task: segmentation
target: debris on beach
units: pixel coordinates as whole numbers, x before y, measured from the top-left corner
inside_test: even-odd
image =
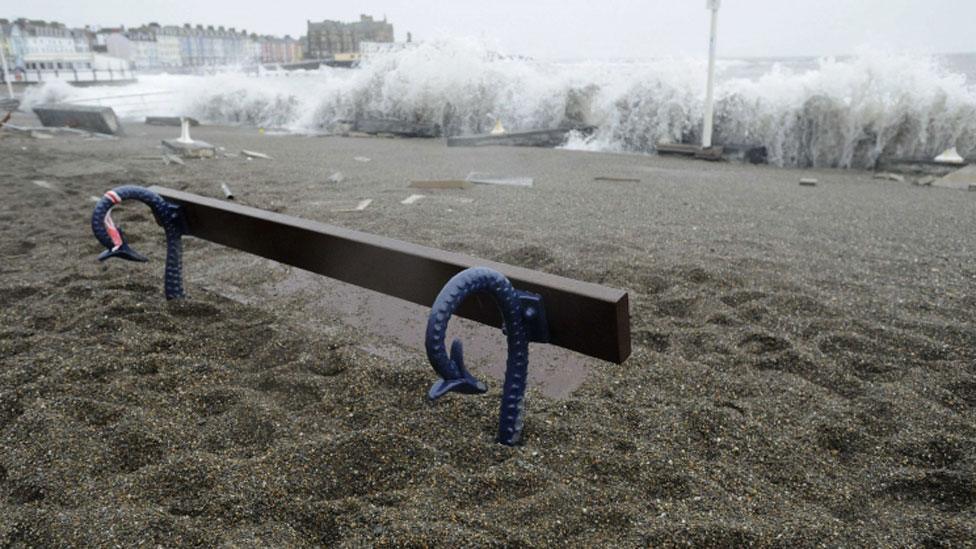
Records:
[[[812,187],[817,186],[818,182],[818,180],[814,178],[801,178],[799,182],[800,186],[807,186]]]
[[[371,161],[371,159],[367,157],[360,156],[356,156],[355,158],[354,156],[354,160],[358,162],[367,163]]]
[[[250,159],[254,159],[273,160],[271,156],[263,153],[241,149],[241,154]]]
[[[414,204],[425,197],[424,195],[416,194],[412,194],[407,198],[402,201],[401,200],[401,204],[406,205]]]
[[[192,139],[190,135],[190,123],[184,118],[181,125],[181,137],[174,139],[167,139],[162,141],[163,146],[184,158],[213,158],[216,154],[216,148],[208,143]]]
[[[641,182],[641,179],[637,178],[616,177],[602,176],[594,177],[594,181],[609,182],[630,182],[637,183]]]
[[[48,139],[60,135],[77,136],[85,138],[93,138],[115,140],[116,136],[79,129],[67,127],[50,127],[28,126],[21,126],[7,123],[3,125],[3,130],[15,135],[21,135],[38,139]]]
[[[470,181],[464,180],[416,180],[411,182],[408,186],[412,188],[435,190],[460,189],[468,189],[474,186]]]
[[[179,156],[172,154],[164,154],[163,157],[164,162],[168,165],[170,164],[174,164],[182,166],[185,166],[185,162]]]
[[[123,130],[114,110],[110,107],[76,105],[72,104],[46,104],[37,106],[32,109],[34,113],[45,127],[63,127],[78,128],[97,133],[112,135],[122,134]]]
[[[358,201],[355,206],[352,206],[351,203],[345,203],[343,204],[345,207],[340,206],[331,210],[333,212],[358,212],[363,211],[370,206],[373,200],[371,199],[365,199]],[[350,204],[346,207],[345,204]]]
[[[431,125],[391,119],[359,119],[353,124],[352,129],[348,134],[354,137],[359,136],[386,135],[396,137],[429,138],[436,138],[441,136],[441,128],[438,124]]]
[[[952,147],[936,157],[934,161],[938,163],[962,165],[966,163],[965,159],[959,154],[956,147]]]
[[[894,173],[882,172],[874,175],[873,178],[879,180],[884,180],[904,183],[906,179],[902,176]]]
[[[921,178],[914,181],[914,185],[919,186],[931,186],[938,178],[931,176],[926,176]]]
[[[446,144],[450,147],[506,146],[514,146],[552,148],[561,146],[565,144],[570,133],[574,131],[579,131],[585,133],[592,133],[593,128],[556,128],[552,129],[511,132],[507,132],[500,134],[487,134],[449,137]]]
[[[330,183],[336,183],[334,184],[342,183],[345,179],[345,175],[341,172],[335,172],[326,180]]]
[[[229,200],[234,200],[235,196],[229,187],[226,183],[221,183],[221,189],[224,194],[225,198]]]
[[[724,147],[720,146],[715,146],[704,148],[698,145],[679,143],[672,143],[658,142],[655,147],[658,155],[676,155],[689,156],[698,159],[715,161],[722,159],[724,152]]]
[[[466,180],[475,184],[500,185],[511,186],[532,187],[534,182],[533,178],[527,177],[496,176],[491,174],[476,172],[472,172],[467,176]]]
[[[48,190],[55,191],[61,191],[55,185],[47,181],[43,180],[33,180],[32,183],[37,186]]]

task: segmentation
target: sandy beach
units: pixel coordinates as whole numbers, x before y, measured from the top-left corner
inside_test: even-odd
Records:
[[[0,137],[0,546],[384,546],[968,546],[976,536],[976,194],[873,179],[872,172],[786,169],[649,156],[515,148],[448,149],[441,140],[278,136],[251,128],[200,126],[192,135],[224,149],[217,159],[164,164],[159,139],[176,137],[176,130],[129,123],[122,139]],[[504,354],[502,333],[459,321],[472,369],[491,386],[480,398],[452,395],[431,406],[424,397],[436,378],[422,350],[425,310],[200,240],[185,239],[186,301],[167,303],[162,296],[163,234],[144,205],[125,204],[113,215],[149,263],[96,262],[100,247],[89,228],[93,197],[121,184],[158,185],[223,199],[223,182],[242,204],[628,290],[635,352],[623,365],[607,364],[536,344],[531,348],[525,442],[515,449],[494,444]],[[407,188],[412,179],[462,179],[472,171],[534,178],[533,187],[479,186],[464,190],[429,191]],[[268,153],[274,160],[246,160],[241,149]],[[362,211],[341,211],[368,198],[373,201]],[[804,176],[818,179],[815,188],[797,185]]]

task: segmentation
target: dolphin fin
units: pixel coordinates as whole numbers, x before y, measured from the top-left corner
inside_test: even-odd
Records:
[[[431,401],[436,400],[450,392],[455,392],[463,394],[482,394],[487,392],[487,386],[482,382],[473,377],[466,369],[463,362],[463,346],[460,340],[455,339],[452,344],[451,351],[451,363],[456,367],[458,374],[458,378],[448,379],[441,379],[432,386],[427,396]]]
[[[98,256],[99,261],[104,261],[108,259],[116,257],[130,261],[139,262],[147,262],[148,258],[131,249],[127,243],[123,241],[122,245],[112,250],[107,250]]]

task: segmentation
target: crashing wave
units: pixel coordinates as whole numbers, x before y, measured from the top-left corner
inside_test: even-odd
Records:
[[[124,92],[169,94],[166,101],[142,105],[102,99],[101,103],[116,106],[122,117],[149,114],[187,114],[210,122],[280,128],[303,133],[333,132],[346,122],[363,118],[393,119],[430,125],[439,124],[448,135],[487,133],[499,119],[508,130],[592,126],[595,132],[572,136],[566,147],[619,152],[653,152],[658,142],[698,142],[703,121],[704,60],[666,59],[642,62],[553,63],[497,55],[479,42],[447,39],[374,55],[357,70],[323,68],[316,71],[265,74],[261,77],[230,73],[208,76],[148,76]],[[721,76],[717,91],[715,142],[766,147],[770,164],[797,167],[871,168],[882,158],[929,158],[954,145],[963,156],[976,157],[976,89],[961,75],[953,73],[929,57],[869,54],[847,59],[824,59],[809,69],[793,70],[778,64],[757,78],[735,76],[756,69],[749,61],[720,62]],[[56,84],[37,89],[29,96],[80,101],[108,93],[105,88],[76,89]]]

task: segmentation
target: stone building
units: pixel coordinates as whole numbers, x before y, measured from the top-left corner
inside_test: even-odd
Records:
[[[367,42],[390,43],[394,41],[394,27],[384,19],[376,22],[372,16],[361,15],[358,22],[346,23],[328,20],[319,23],[307,22],[308,28],[305,57],[309,59],[333,59],[336,55],[360,53],[360,43]]]

